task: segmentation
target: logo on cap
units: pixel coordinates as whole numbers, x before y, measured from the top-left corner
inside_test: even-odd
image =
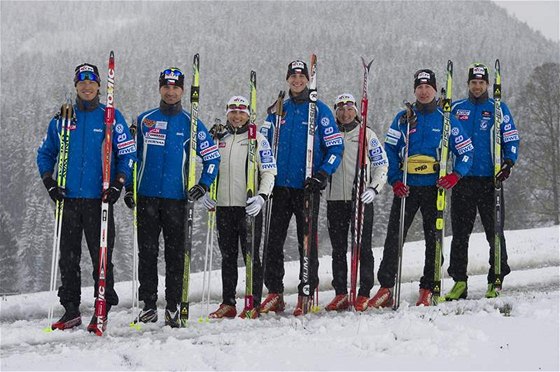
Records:
[[[485,73],[485,69],[482,67],[474,67],[473,70],[473,74],[477,74],[484,75]]]
[[[430,77],[430,74],[426,72],[421,72],[420,74],[419,72],[417,79],[428,79],[429,81]]]
[[[93,68],[94,67],[92,67],[88,65],[83,65],[85,66],[81,66],[77,72],[79,73],[87,71],[91,72],[95,72]]]
[[[300,61],[293,61],[291,65],[291,69],[302,69],[302,71],[305,67],[304,62]]]

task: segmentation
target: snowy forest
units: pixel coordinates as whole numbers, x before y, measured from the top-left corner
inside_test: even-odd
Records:
[[[218,118],[225,119],[225,102],[233,95],[248,95],[249,72],[255,69],[258,81],[258,120],[262,121],[279,90],[286,90],[285,76],[288,63],[295,59],[308,60],[312,52],[318,55],[318,97],[331,106],[337,94],[349,92],[360,98],[362,73],[360,57],[374,59],[369,86],[370,113],[369,124],[381,139],[405,99],[413,101],[413,73],[420,68],[433,68],[441,87],[448,58],[454,62],[454,100],[466,96],[467,67],[473,62],[486,63],[492,71],[496,57],[501,60],[503,97],[512,112],[521,137],[519,161],[506,185],[506,230],[559,225],[560,169],[560,55],[559,44],[549,41],[490,1],[475,1],[265,2],[236,1],[188,2],[23,2],[1,1],[1,149],[2,178],[0,189],[0,293],[24,293],[48,289],[54,218],[54,206],[42,184],[36,167],[36,152],[51,118],[67,98],[76,96],[72,82],[75,65],[85,62],[96,64],[101,71],[103,100],[108,53],[114,49],[116,61],[116,106],[128,119],[159,104],[158,83],[159,71],[174,65],[189,75],[193,55],[200,52],[200,118],[208,127]],[[132,214],[120,199],[116,205],[117,236],[113,259],[116,282],[130,280],[132,273]],[[383,245],[392,197],[389,186],[385,188],[375,202],[374,246]],[[206,230],[206,212],[200,204],[196,206],[192,271],[202,271]],[[322,209],[319,232],[320,255],[331,253],[325,214]],[[296,233],[290,233],[285,248],[287,261],[297,258]],[[82,264],[84,285],[91,284],[89,257],[84,249]],[[407,240],[421,240],[421,226],[417,218]],[[183,99],[184,108],[189,109],[188,99]]]

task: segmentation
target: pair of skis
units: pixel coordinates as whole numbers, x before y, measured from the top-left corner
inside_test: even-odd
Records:
[[[362,243],[364,212],[365,205],[361,199],[362,194],[366,190],[368,181],[367,142],[367,135],[366,131],[367,127],[368,109],[368,83],[369,73],[373,60],[368,63],[361,57],[364,71],[363,80],[363,87],[361,105],[361,121],[359,129],[358,144],[358,148],[352,197],[353,209],[352,232],[351,265],[350,296],[350,304],[351,308],[355,308],[356,296],[357,281]]]

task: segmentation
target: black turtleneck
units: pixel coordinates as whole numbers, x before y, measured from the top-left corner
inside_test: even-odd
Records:
[[[485,91],[481,96],[477,97],[475,97],[469,90],[469,101],[470,101],[475,104],[481,104],[487,101],[489,97],[488,91]]]
[[[289,95],[294,103],[298,104],[301,103],[308,102],[309,100],[309,89],[307,86],[303,91],[296,96],[293,95],[291,91],[289,91]]]
[[[97,95],[94,99],[90,101],[86,101],[82,100],[78,95],[76,98],[76,104],[78,108],[78,110],[83,111],[90,112],[95,110],[99,105],[99,95]]]
[[[415,106],[416,109],[421,113],[425,115],[434,112],[437,108],[437,102],[435,98],[430,102],[425,104],[416,101]]]
[[[162,100],[160,102],[160,110],[164,115],[168,116],[172,116],[176,115],[182,111],[182,105],[181,101],[171,105],[166,103]]]
[[[240,127],[235,127],[228,121],[226,124],[227,133],[228,132],[232,134],[240,134],[244,133],[248,131],[248,121]]]
[[[340,124],[337,120],[337,125],[340,132],[349,132],[356,128],[359,124],[359,123],[355,118],[353,121],[347,124]]]

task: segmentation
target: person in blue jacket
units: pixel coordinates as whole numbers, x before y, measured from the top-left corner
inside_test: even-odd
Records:
[[[401,199],[406,198],[404,222],[404,238],[417,211],[421,210],[426,247],[423,274],[420,280],[419,298],[415,305],[429,306],[431,302],[435,264],[436,219],[437,211],[436,201],[438,187],[450,189],[457,183],[459,179],[468,173],[473,161],[473,147],[471,139],[456,119],[451,117],[451,128],[449,142],[449,148],[456,157],[452,172],[438,179],[439,173],[439,151],[442,138],[443,114],[436,101],[436,78],[434,72],[428,69],[421,69],[414,74],[414,92],[416,101],[412,109],[399,112],[393,121],[385,137],[385,148],[389,161],[388,182],[393,188],[394,198],[391,208],[382,261],[378,273],[378,278],[381,287],[368,303],[369,307],[377,308],[391,306],[393,302],[393,290],[398,263],[398,248]],[[407,169],[403,169],[404,152],[407,126],[407,120],[410,125]],[[407,171],[407,184],[403,183],[403,174]]]
[[[113,216],[113,204],[118,200],[123,186],[131,177],[131,170],[136,157],[136,148],[124,118],[119,110],[115,110],[115,122],[113,127],[112,142],[111,179],[109,188],[103,193],[102,168],[102,149],[105,136],[105,128],[104,117],[105,107],[99,100],[100,78],[98,68],[94,65],[86,63],[76,66],[74,80],[77,96],[73,108],[75,116],[69,125],[69,141],[67,173],[65,187],[59,186],[53,176],[60,150],[60,139],[63,121],[59,113],[50,122],[46,136],[38,150],[37,163],[40,175],[51,199],[55,201],[64,201],[60,246],[60,259],[61,285],[57,293],[65,310],[64,315],[52,325],[52,329],[66,329],[76,327],[82,323],[79,308],[81,300],[81,271],[80,266],[82,234],[84,232],[93,267],[92,274],[94,281],[94,297],[97,297],[99,256],[101,221],[101,203],[102,199],[110,204],[108,222],[106,290],[107,312],[120,301],[114,289],[112,254],[115,236],[115,228]],[[97,319],[94,315],[87,330],[97,328]]]
[[[159,237],[163,229],[165,263],[166,267],[165,294],[166,301],[165,324],[175,328],[179,326],[179,306],[181,299],[184,258],[186,213],[185,212],[186,199],[197,200],[203,196],[217,175],[220,161],[219,151],[202,121],[197,120],[197,155],[202,158],[203,168],[198,183],[189,190],[185,187],[188,175],[191,123],[191,114],[183,110],[181,101],[184,91],[184,75],[179,68],[168,68],[160,73],[159,82],[160,106],[143,113],[137,118],[138,126],[136,142],[138,150],[138,184],[137,194],[139,262],[139,298],[145,305],[138,318],[142,322],[156,322],[158,318],[156,305],[158,284],[157,261],[159,250]],[[135,203],[128,192],[125,200],[130,208]]]
[[[283,298],[284,257],[283,248],[292,214],[296,216],[298,245],[300,260],[300,280],[302,279],[304,231],[305,227],[304,202],[304,192],[310,192],[316,206],[315,213],[312,217],[309,288],[305,288],[301,280],[298,289],[298,302],[293,315],[302,315],[312,302],[314,291],[318,284],[318,273],[317,230],[320,193],[327,185],[328,177],[334,173],[342,159],[343,141],[330,108],[318,99],[316,109],[315,136],[313,152],[313,177],[305,178],[307,143],[309,102],[309,73],[305,62],[297,60],[289,63],[286,79],[289,86],[289,97],[283,104],[283,116],[279,130],[277,154],[277,175],[273,191],[273,200],[268,241],[268,250],[262,254],[266,256],[264,281],[269,293],[260,307],[260,313],[283,311],[285,306]],[[272,113],[267,118],[261,129],[270,144],[274,143],[274,123],[276,114]]]
[[[452,107],[452,112],[472,139],[475,150],[473,154],[473,165],[468,173],[459,181],[452,194],[451,201],[451,215],[453,235],[448,272],[455,282],[451,291],[445,296],[448,301],[467,297],[467,282],[468,244],[478,210],[490,249],[489,262],[490,266],[487,277],[488,283],[486,297],[493,298],[498,295],[500,288],[495,288],[494,255],[494,243],[495,215],[493,145],[495,102],[488,95],[489,78],[487,66],[476,62],[468,68],[468,98],[457,101]],[[499,182],[506,181],[518,157],[519,137],[513,118],[507,105],[501,101],[502,121],[500,125],[502,155],[501,171],[495,176]],[[505,239],[503,233],[504,209],[503,187],[501,193],[502,206],[501,211],[502,228],[500,233],[501,261],[501,270],[500,281],[511,271],[508,265]]]

